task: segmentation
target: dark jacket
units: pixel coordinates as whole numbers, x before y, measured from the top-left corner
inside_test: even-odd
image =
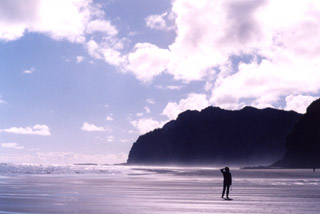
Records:
[[[224,179],[224,183],[222,184],[227,185],[232,185],[232,176],[230,172],[227,172],[223,169],[221,169],[221,171],[223,174]]]

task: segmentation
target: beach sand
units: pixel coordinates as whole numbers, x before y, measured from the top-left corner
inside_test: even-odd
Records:
[[[229,201],[221,199],[222,183],[222,176],[219,169],[190,167],[125,167],[125,173],[100,173],[34,174],[7,174],[0,176],[0,213],[82,213],[133,214],[150,214],[230,213],[320,213],[320,173],[309,170],[244,170],[230,169],[233,176],[233,184],[230,196],[233,200]],[[120,165],[118,170],[122,170]]]

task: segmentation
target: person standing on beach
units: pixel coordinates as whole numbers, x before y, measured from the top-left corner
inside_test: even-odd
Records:
[[[226,167],[219,170],[222,172],[224,178],[223,185],[223,190],[221,199],[222,197],[223,199],[225,192],[225,190],[227,190],[226,193],[226,199],[229,199],[229,189],[232,184],[232,177],[230,171],[228,167]]]

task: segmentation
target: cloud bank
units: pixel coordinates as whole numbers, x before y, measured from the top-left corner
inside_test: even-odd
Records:
[[[161,128],[167,121],[160,121],[160,122],[151,118],[144,118],[137,120],[133,120],[130,122],[132,126],[138,130],[139,134],[144,134],[153,130],[157,128]]]
[[[0,39],[9,41],[19,39],[27,32],[42,33],[47,35],[54,39],[59,40],[65,39],[71,42],[84,42],[85,38],[85,33],[91,33],[103,30],[105,32],[111,35],[117,34],[117,30],[107,21],[100,18],[105,14],[99,7],[90,0],[67,0],[69,1],[59,0],[54,1],[48,0],[31,0],[27,1],[13,0],[4,0],[0,2]]]
[[[205,94],[198,94],[192,93],[191,95],[190,93],[186,99],[182,99],[178,102],[180,103],[173,102],[169,102],[164,109],[162,113],[162,114],[166,116],[171,120],[173,120],[177,118],[178,114],[184,111],[189,110],[197,110],[199,111],[209,106],[210,104]]]
[[[6,104],[7,102],[2,99],[0,94],[0,104]]]
[[[304,96],[319,93],[320,89],[320,74],[319,70],[320,42],[319,38],[320,34],[320,2],[315,0],[299,1],[279,1],[275,0],[263,1],[240,0],[214,1],[209,0],[195,1],[189,0],[181,1],[177,0],[173,2],[171,10],[175,17],[176,31],[175,41],[165,49],[159,47],[154,44],[137,44],[133,52],[129,55],[131,59],[141,59],[139,60],[129,60],[130,69],[142,81],[150,81],[157,76],[163,73],[170,73],[175,79],[187,82],[198,80],[212,79],[208,89],[211,93],[210,104],[229,109],[237,109],[245,105],[251,105],[262,108],[271,106],[280,108],[278,101],[282,99],[289,100],[290,96]],[[162,26],[161,15],[148,17],[150,27],[151,20],[158,20],[158,26]],[[294,106],[287,103],[286,108]],[[159,59],[153,67],[155,59]]]
[[[20,146],[16,143],[3,143],[2,142],[1,147],[5,148],[14,149],[22,149],[25,147],[21,146]]]
[[[102,60],[116,67],[122,72],[128,72],[144,83],[150,83],[158,76],[164,73],[171,75],[174,79],[187,83],[200,80],[207,81],[206,89],[210,96],[209,103],[213,105],[229,109],[238,109],[245,105],[251,105],[261,108],[265,107],[292,108],[297,111],[302,111],[299,106],[292,104],[292,96],[298,97],[304,96],[313,97],[320,92],[320,74],[319,70],[320,48],[320,3],[316,0],[294,1],[263,0],[259,1],[245,0],[202,0],[198,1],[188,0],[176,0],[172,2],[172,7],[166,12],[159,14],[153,14],[145,18],[146,26],[154,30],[168,30],[167,20],[174,22],[175,40],[167,47],[160,47],[156,44],[140,41],[129,51],[124,48],[128,39],[119,37],[119,29],[105,18],[105,14],[99,5],[90,0],[71,0],[67,1],[35,0],[26,1],[14,0],[2,0],[0,4],[0,40],[10,41],[18,39],[27,33],[42,33],[56,40],[65,40],[76,43],[82,43],[93,58]],[[101,40],[94,39],[93,34],[101,34]],[[284,106],[280,106],[280,100],[286,102]],[[78,63],[83,60],[78,58]],[[171,118],[176,114],[171,113]]]
[[[37,124],[31,127],[30,126],[26,127],[14,127],[6,129],[4,129],[0,130],[0,134],[2,132],[14,134],[31,135],[49,136],[51,135],[49,127],[47,125],[43,125]]]
[[[286,105],[285,110],[291,110],[293,109],[298,112],[303,114],[306,113],[307,108],[313,101],[317,99],[317,97],[309,96],[304,96],[300,95],[296,96],[290,95],[286,97]]]
[[[93,124],[87,123],[89,122],[84,122],[81,128],[82,131],[91,132],[103,132],[108,130],[103,127],[97,126]]]

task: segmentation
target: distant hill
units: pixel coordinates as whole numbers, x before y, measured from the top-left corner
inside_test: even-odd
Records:
[[[311,104],[307,109],[307,113],[301,117],[301,118],[295,125],[291,133],[288,135],[287,140],[286,148],[287,150],[284,158],[272,165],[276,167],[299,168],[314,168],[312,167],[320,168],[320,98]]]
[[[292,111],[286,111],[273,109],[269,108],[260,110],[252,107],[246,107],[241,110],[233,111],[221,109],[217,107],[208,107],[200,112],[188,110],[180,114],[177,119],[166,123],[163,128],[155,130],[139,137],[137,141],[132,146],[127,163],[132,164],[238,164],[270,164],[284,156],[286,137],[291,130],[294,124],[302,115]]]

